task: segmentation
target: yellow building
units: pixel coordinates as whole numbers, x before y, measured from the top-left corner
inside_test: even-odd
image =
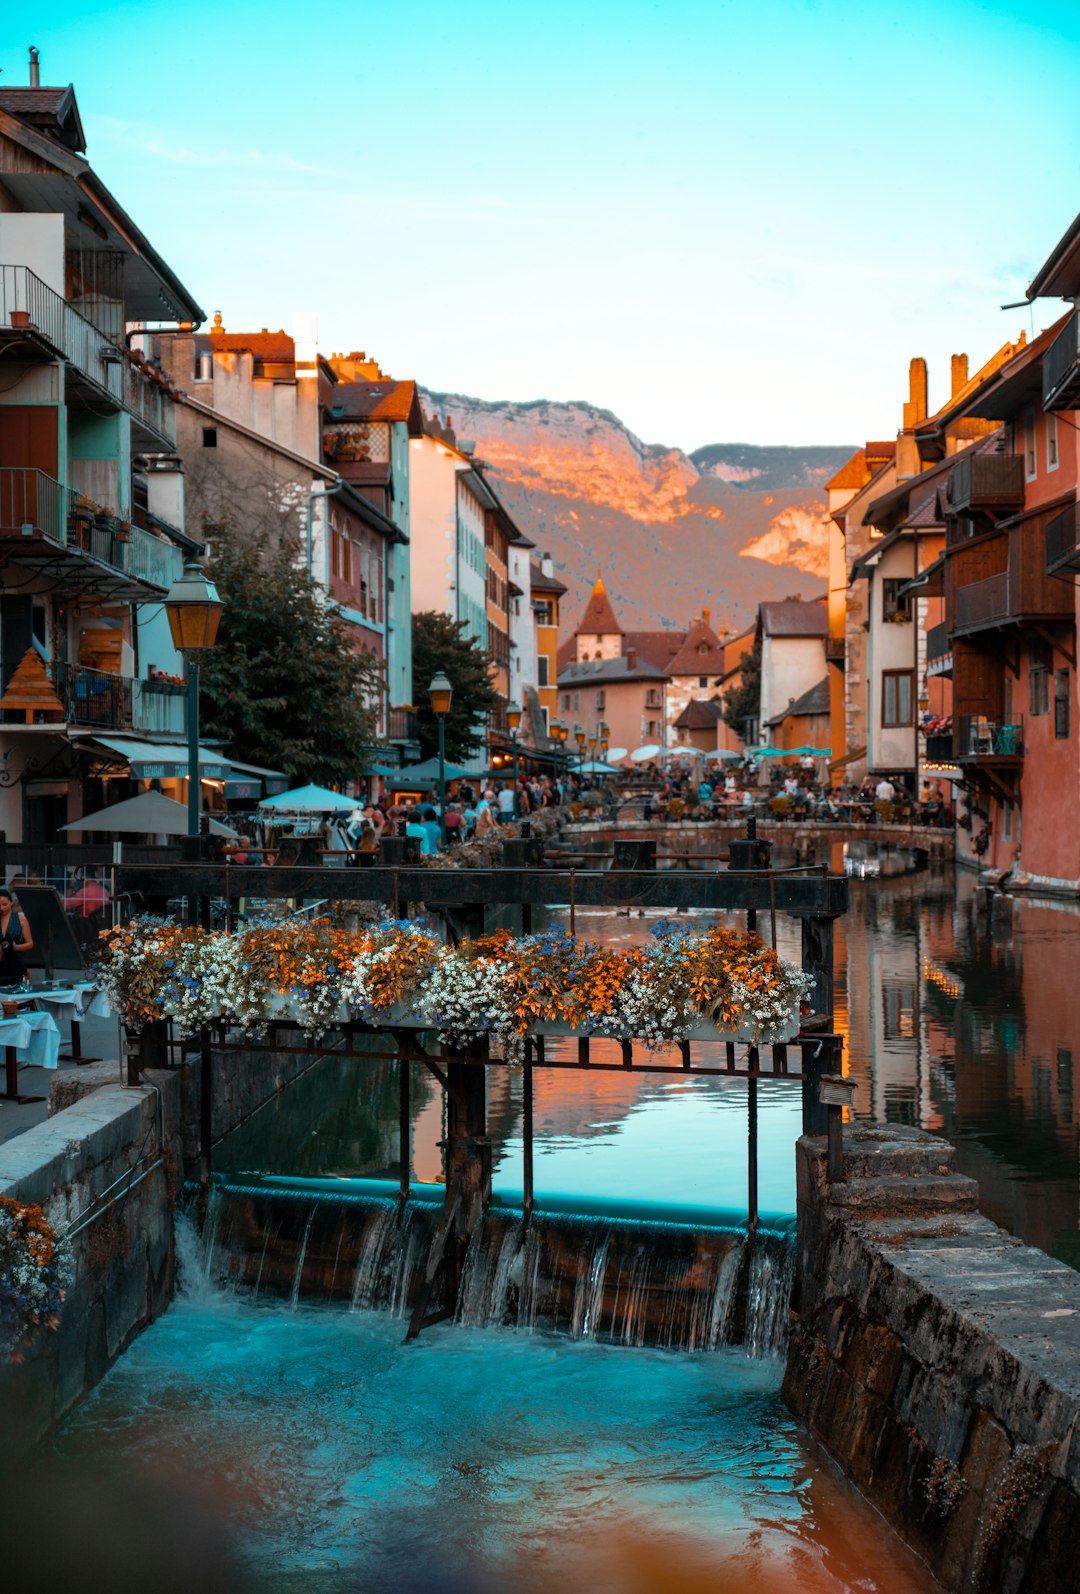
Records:
[[[531,606],[535,630],[536,685],[546,732],[556,715],[558,665],[557,660],[560,601],[568,589],[554,576],[553,563],[549,555],[544,555],[539,563],[530,563]]]

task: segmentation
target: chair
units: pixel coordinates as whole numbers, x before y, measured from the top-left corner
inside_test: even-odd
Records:
[[[984,716],[973,716],[970,725],[970,733],[969,752],[974,755],[983,754],[991,754],[994,750],[993,732],[989,720]]]

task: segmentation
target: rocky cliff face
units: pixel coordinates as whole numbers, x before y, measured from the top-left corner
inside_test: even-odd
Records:
[[[581,402],[489,402],[455,394],[423,392],[424,409],[450,419],[459,442],[470,442],[498,475],[504,499],[526,534],[554,558],[556,570],[569,589],[563,608],[568,630],[575,624],[598,571],[602,574],[625,627],[683,626],[705,604],[719,620],[737,628],[752,617],[758,601],[820,591],[826,568],[826,539],[821,486],[849,455],[851,448],[758,448],[748,445],[713,445],[690,456],[678,449],[643,443],[612,413]]]

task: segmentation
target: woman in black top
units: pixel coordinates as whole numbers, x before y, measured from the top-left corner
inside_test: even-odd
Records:
[[[21,982],[24,972],[21,954],[33,949],[33,941],[29,929],[24,924],[15,906],[11,891],[0,889],[0,984],[15,984]]]

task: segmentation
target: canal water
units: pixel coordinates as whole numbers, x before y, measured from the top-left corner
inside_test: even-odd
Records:
[[[602,1588],[616,1594],[661,1589],[928,1590],[932,1584],[786,1415],[779,1399],[780,1358],[724,1344],[707,1355],[597,1339],[580,1313],[570,1334],[499,1327],[480,1312],[403,1344],[401,1319],[366,1307],[220,1287],[221,1269],[189,1244],[186,1294],[132,1347],[60,1436],[65,1455],[197,1495],[227,1522],[244,1587],[285,1591]],[[882,870],[852,875],[852,907],[838,935],[838,1026],[846,1036],[858,1117],[916,1124],[947,1134],[982,1187],[984,1211],[1025,1238],[1079,1264],[1076,1047],[1080,1046],[1080,915],[1061,904],[1016,901],[984,913],[967,878],[892,858]],[[740,1081],[558,1072],[537,1070],[535,1181],[538,1202],[631,1200],[647,1220],[676,1223],[681,1205],[710,1206],[727,1218],[746,1210],[747,1098]],[[237,1183],[253,1170],[303,1178],[388,1179],[397,1177],[397,1085],[392,1067],[326,1060],[224,1144],[216,1166]],[[793,1208],[792,1142],[799,1129],[798,1087],[769,1084],[759,1090],[760,1205],[780,1225]],[[491,1118],[496,1191],[510,1208],[522,1182],[518,1076],[492,1071]],[[442,1093],[418,1070],[413,1080],[413,1181],[433,1184],[441,1175]],[[654,917],[579,912],[576,930],[611,942],[649,935]],[[780,950],[798,958],[798,927],[779,922]]]

